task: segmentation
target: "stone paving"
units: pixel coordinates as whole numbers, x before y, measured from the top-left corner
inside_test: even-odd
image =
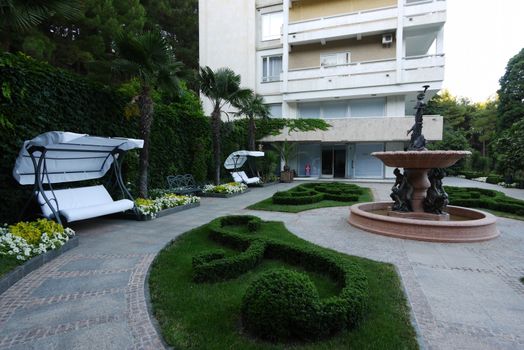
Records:
[[[524,274],[524,222],[499,218],[500,237],[490,242],[467,244],[449,244],[414,242],[375,235],[351,227],[347,222],[348,207],[321,209],[295,214],[242,210],[246,206],[269,196],[277,190],[285,190],[297,183],[255,189],[243,195],[227,199],[204,198],[200,207],[148,222],[140,222],[109,219],[93,220],[74,226],[81,240],[79,246],[28,275],[0,296],[0,350],[27,349],[161,349],[165,347],[148,312],[146,280],[148,269],[158,251],[168,242],[180,234],[220,216],[233,213],[253,214],[269,220],[281,220],[295,234],[314,243],[343,252],[395,264],[403,281],[423,349],[524,349],[524,285],[518,281]],[[387,200],[390,183],[362,184],[371,187],[377,200]],[[451,178],[450,185],[473,186],[479,183]],[[524,195],[522,190],[516,197]]]

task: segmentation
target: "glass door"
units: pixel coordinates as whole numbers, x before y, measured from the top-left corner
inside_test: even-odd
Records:
[[[346,178],[346,167],[347,151],[345,145],[334,145],[332,146],[324,146],[322,149],[322,176],[325,177]]]
[[[329,177],[333,177],[333,150],[332,146],[327,148],[323,148],[322,151],[322,176]]]

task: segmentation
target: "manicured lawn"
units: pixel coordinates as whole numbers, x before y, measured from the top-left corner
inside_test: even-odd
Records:
[[[263,272],[279,266],[307,273],[319,292],[322,299],[340,293],[340,287],[324,274],[313,273],[277,260],[265,260],[258,266],[234,279],[215,283],[193,283],[192,257],[203,251],[220,248],[225,250],[227,257],[238,253],[209,239],[210,228],[206,225],[183,234],[171,245],[161,252],[153,264],[149,280],[150,292],[155,316],[159,322],[164,338],[168,344],[177,349],[351,349],[418,349],[415,333],[410,321],[409,312],[399,279],[393,266],[364,259],[345,255],[325,249],[321,250],[358,264],[367,276],[369,296],[366,314],[359,326],[351,331],[345,331],[329,339],[312,343],[279,344],[263,342],[242,333],[240,311],[241,301],[247,288],[252,281]],[[255,234],[265,238],[272,238],[306,248],[315,246],[289,233],[281,222],[263,222],[257,233],[249,233],[244,226],[227,226],[227,228],[241,234],[251,235]]]
[[[9,272],[16,267],[22,263],[22,261],[18,260],[14,257],[6,256],[0,256],[0,277],[1,277]]]
[[[343,206],[349,206],[359,202],[369,202],[374,200],[370,189],[351,184],[333,183],[337,186],[341,186],[343,188],[347,187],[349,191],[356,189],[360,194],[357,193],[358,199],[349,201],[343,200],[338,200],[324,199],[314,203],[298,204],[277,204],[273,203],[273,197],[268,198],[252,205],[247,208],[250,209],[256,210],[275,211],[296,213],[308,210],[321,208]],[[317,185],[328,186],[333,185],[328,183],[311,183],[307,184],[301,184],[285,192],[293,193],[295,191],[299,191],[305,187]]]
[[[524,220],[524,201],[510,197],[499,191],[486,189],[459,187],[445,186],[445,189],[449,196],[450,205],[454,205],[474,208],[485,209],[497,216],[512,218],[513,219]]]

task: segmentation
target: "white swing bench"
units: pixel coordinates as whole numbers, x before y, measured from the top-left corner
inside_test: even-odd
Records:
[[[232,153],[226,159],[224,163],[224,167],[229,170],[233,170],[231,173],[234,181],[238,183],[244,183],[247,185],[260,183],[261,179],[258,177],[253,177],[249,178],[245,172],[236,170],[243,166],[249,157],[263,157],[265,152],[255,151],[240,150]]]
[[[15,164],[13,175],[18,182],[23,185],[34,185],[33,194],[36,198],[44,217],[55,220],[61,224],[63,219],[68,222],[73,222],[135,209],[134,200],[123,184],[121,172],[121,164],[125,153],[129,150],[143,147],[143,141],[134,139],[96,137],[83,134],[55,131],[42,134],[31,140],[25,141]],[[99,185],[62,189],[53,189],[52,184],[75,182],[102,178],[113,167],[116,181],[124,198],[119,200],[114,200],[104,186]]]

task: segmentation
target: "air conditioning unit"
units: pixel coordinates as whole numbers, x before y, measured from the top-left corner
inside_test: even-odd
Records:
[[[384,34],[382,37],[382,43],[383,47],[390,47],[393,42],[393,34]]]

